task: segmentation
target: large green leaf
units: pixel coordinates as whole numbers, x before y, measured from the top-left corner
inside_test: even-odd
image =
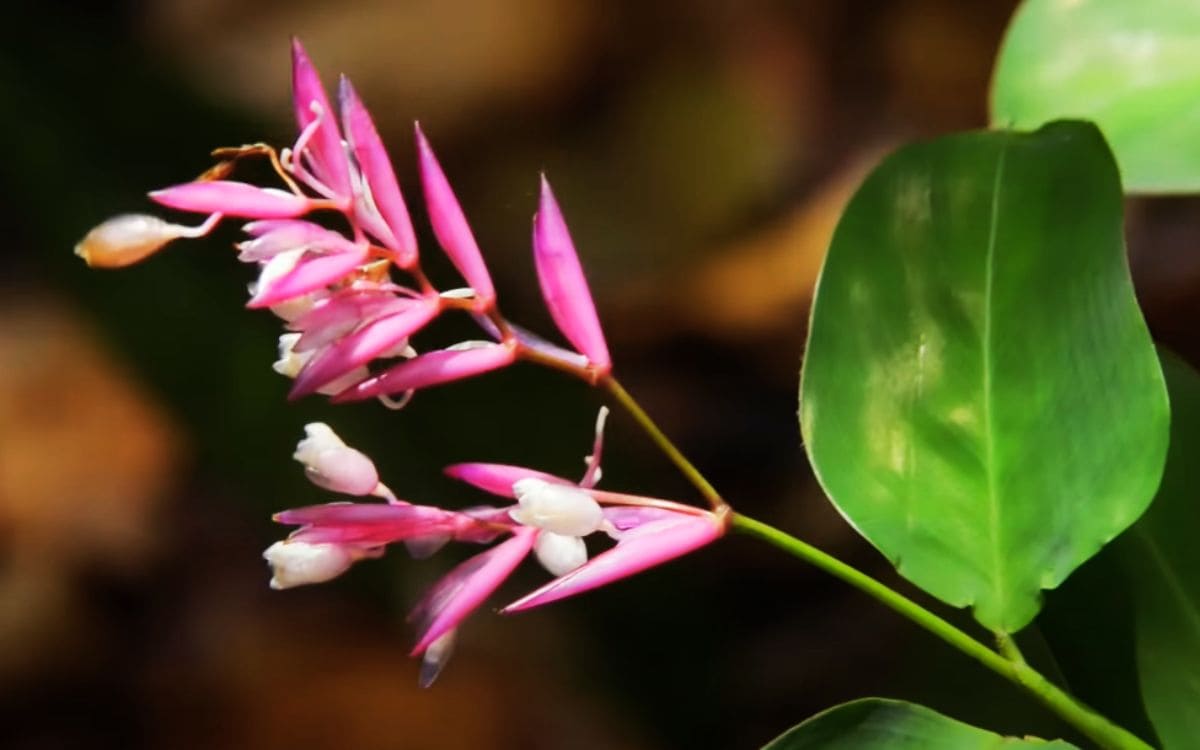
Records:
[[[1126,189],[1135,192],[1200,191],[1200,2],[1193,0],[1026,0],[1017,12],[1007,34],[995,70],[992,93],[992,121],[999,126],[1031,128],[1065,116],[1096,120],[1112,145],[1121,167]]]
[[[1032,748],[1043,750],[1068,750],[1075,747],[1064,741],[1047,742],[1039,739],[1006,738],[947,717],[923,706],[894,700],[868,698],[840,705],[815,716],[798,725],[766,745],[763,750],[981,750]]]
[[[906,577],[952,606],[974,605],[976,618],[994,630],[1013,632],[1029,622],[1040,606],[1040,589],[1053,587],[1143,513],[1160,480],[1166,449],[1169,413],[1160,366],[1133,294],[1123,247],[1120,187],[1114,162],[1099,132],[1088,123],[1061,122],[1031,133],[983,132],[957,135],[900,149],[872,173],[853,197],[836,229],[816,293],[801,386],[801,424],[814,470],[835,505]]]
[[[1117,544],[1133,589],[1137,666],[1145,709],[1167,750],[1191,749],[1200,744],[1200,543],[1196,542],[1200,529],[1200,376],[1180,361],[1168,355],[1162,357],[1172,402],[1171,444],[1162,485],[1150,510]]]

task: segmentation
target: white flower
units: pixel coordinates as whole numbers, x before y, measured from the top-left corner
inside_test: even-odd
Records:
[[[349,546],[329,543],[311,543],[292,541],[281,541],[271,545],[262,555],[272,567],[273,575],[270,581],[270,588],[279,590],[307,584],[319,583],[331,580],[344,572],[356,561],[367,555],[364,551]]]
[[[294,379],[318,350],[296,352],[294,348],[301,337],[300,333],[286,333],[279,336],[278,345],[278,359],[271,365],[274,371],[286,377]],[[364,379],[370,374],[367,366],[362,366],[330,382],[318,389],[319,393],[326,395],[334,395],[343,391]]]
[[[520,479],[513,484],[513,491],[521,507],[510,511],[510,516],[519,523],[562,535],[580,537],[598,530],[603,526],[604,518],[600,505],[589,494],[574,486],[556,484],[533,478]]]
[[[587,549],[583,539],[578,536],[569,536],[546,531],[542,531],[535,540],[534,551],[539,562],[554,576],[562,576],[576,569],[588,561]]]
[[[346,445],[328,425],[319,422],[305,425],[306,437],[299,442],[293,457],[304,465],[306,474],[313,483],[323,488],[349,495],[371,495],[379,485],[378,473],[371,459],[361,452]]]

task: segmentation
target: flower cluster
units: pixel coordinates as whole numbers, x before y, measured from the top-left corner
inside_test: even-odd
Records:
[[[539,285],[552,319],[574,350],[551,344],[502,317],[486,263],[447,179],[418,125],[416,132],[419,169],[428,217],[435,237],[468,286],[437,290],[422,270],[414,229],[390,160],[367,110],[347,80],[340,81],[338,119],[304,49],[293,43],[293,96],[299,135],[293,147],[279,151],[262,144],[215,151],[221,161],[197,180],[150,193],[162,206],[207,216],[197,227],[177,225],[149,215],[120,215],[93,229],[75,249],[93,267],[120,267],[141,261],[175,239],[205,236],[226,217],[246,220],[238,258],[259,268],[247,306],[269,309],[285,322],[275,370],[294,379],[291,398],[319,392],[338,402],[377,398],[392,406],[402,405],[413,391],[501,368],[523,359],[564,370],[595,384],[615,385],[605,338],[565,221],[545,177],[531,237]],[[263,553],[273,570],[271,587],[279,589],[332,580],[360,560],[381,556],[388,545],[402,541],[414,557],[429,557],[449,541],[492,546],[451,570],[419,603],[412,614],[418,632],[414,655],[423,655],[422,684],[430,684],[448,659],[458,625],[485,601],[530,552],[556,579],[502,609],[512,613],[587,591],[687,553],[718,538],[726,528],[727,507],[717,502],[712,512],[662,499],[598,490],[605,414],[602,408],[585,473],[579,483],[520,466],[474,463],[448,467],[449,475],[511,502],[456,511],[404,502],[381,482],[372,459],[347,445],[325,423],[310,424],[294,455],[312,482],[333,492],[376,501],[338,502],[283,511],[275,520],[299,528]],[[410,339],[448,309],[469,313],[487,336],[419,354]],[[266,156],[287,189],[263,187],[228,179],[240,159]],[[605,536],[616,543],[590,560],[587,540]],[[314,220],[314,214],[340,216],[348,231],[338,231]]]
[[[605,412],[602,408],[596,427],[596,439],[583,477],[578,483],[533,469],[503,464],[469,463],[447,467],[447,474],[492,494],[516,501],[500,507],[482,506],[459,511],[406,503],[381,484],[372,461],[347,445],[325,424],[310,424],[295,454],[315,484],[347,495],[380,495],[386,502],[338,502],[288,510],[274,516],[278,522],[301,527],[286,540],[274,544],[263,554],[273,568],[272,588],[285,588],[331,580],[360,560],[380,556],[387,545],[403,541],[416,558],[431,555],[449,541],[486,544],[505,539],[454,568],[426,594],[410,615],[418,632],[413,655],[422,655],[421,684],[429,685],[447,661],[458,625],[487,599],[530,552],[556,579],[503,608],[501,612],[517,612],[569,597],[634,574],[704,546],[724,533],[725,515],[666,500],[598,490]],[[611,537],[617,544],[589,560],[585,538],[594,535]]]
[[[138,262],[174,239],[206,235],[225,217],[251,220],[242,227],[249,239],[239,244],[239,260],[259,266],[248,308],[268,308],[286,322],[275,370],[294,379],[291,398],[320,392],[340,401],[405,398],[414,390],[476,375],[528,359],[563,369],[594,383],[611,371],[611,362],[592,299],[562,214],[544,176],[533,226],[533,248],[540,287],[554,321],[576,352],[557,347],[506,321],[499,313],[493,283],[476,241],[450,185],[419,125],[415,128],[419,168],[428,215],[435,237],[468,286],[444,291],[435,288],[422,271],[414,229],[393,168],[368,111],[347,79],[340,79],[338,121],[316,71],[298,41],[293,43],[293,90],[295,114],[300,133],[293,147],[279,152],[260,144],[214,152],[227,159],[194,181],[151,192],[151,198],[165,207],[209,216],[203,224],[191,228],[146,215],[122,215],[99,225],[75,249],[93,266],[116,267]],[[446,310],[463,310],[474,316],[488,337],[418,354],[408,340]],[[238,160],[256,155],[268,156],[288,189],[267,188],[227,179]],[[342,215],[350,231],[334,231],[312,220],[314,213]]]

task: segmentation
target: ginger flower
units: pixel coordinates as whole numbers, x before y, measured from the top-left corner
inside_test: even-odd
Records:
[[[556,346],[507,321],[500,314],[491,275],[464,212],[425,134],[415,126],[415,139],[426,214],[434,237],[468,286],[440,291],[422,271],[414,227],[392,164],[367,108],[345,76],[339,81],[336,110],[303,46],[293,41],[293,109],[299,133],[292,147],[279,150],[263,143],[215,150],[220,162],[198,179],[151,192],[150,198],[165,208],[206,216],[199,226],[177,225],[149,215],[123,215],[100,224],[75,249],[93,267],[118,267],[141,261],[175,239],[205,236],[223,219],[242,219],[247,239],[237,245],[239,260],[257,267],[247,307],[269,309],[285,321],[276,371],[294,379],[291,399],[321,392],[339,402],[377,398],[392,406],[402,405],[415,390],[475,376],[527,359],[570,372],[593,383],[610,372],[611,363],[592,299],[560,210],[544,177],[534,226],[533,247],[539,284],[554,322],[575,351]],[[481,325],[484,336],[419,353],[410,342],[445,311],[466,311]],[[269,159],[283,185],[261,186],[230,178],[240,160],[257,157]],[[323,217],[339,214],[348,230],[336,231],[322,224]]]
[[[339,502],[288,510],[275,515],[277,522],[300,527],[284,541],[273,544],[264,555],[273,568],[272,587],[279,588],[329,581],[359,561],[380,556],[388,545],[403,541],[411,550],[430,551],[449,541],[494,545],[452,568],[418,603],[409,617],[418,632],[413,656],[423,656],[421,683],[428,686],[445,664],[459,625],[486,601],[530,553],[556,578],[500,610],[506,613],[522,611],[606,585],[691,552],[719,538],[727,528],[725,515],[667,500],[598,490],[605,410],[597,420],[596,438],[580,483],[521,466],[469,462],[448,467],[448,475],[516,503],[456,510],[406,503],[386,493],[387,502],[371,503]],[[310,435],[296,452],[313,478],[310,441],[318,439],[335,451],[353,451],[323,425],[314,430],[310,424]],[[616,543],[589,559],[588,542],[594,537]],[[366,472],[352,487],[361,490],[374,475]],[[337,472],[325,467],[316,483],[327,486],[326,477]]]

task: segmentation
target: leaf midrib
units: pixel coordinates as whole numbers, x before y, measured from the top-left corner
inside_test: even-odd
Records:
[[[993,433],[992,332],[992,317],[995,255],[999,225],[1000,193],[1009,143],[1009,138],[1001,142],[993,181],[989,221],[989,238],[985,257],[984,310],[982,341],[982,378],[985,454],[985,474],[988,505],[989,537],[992,561],[992,577],[996,596],[1001,604],[1006,601],[1000,518],[1000,507],[996,482],[995,459],[995,441]]]

